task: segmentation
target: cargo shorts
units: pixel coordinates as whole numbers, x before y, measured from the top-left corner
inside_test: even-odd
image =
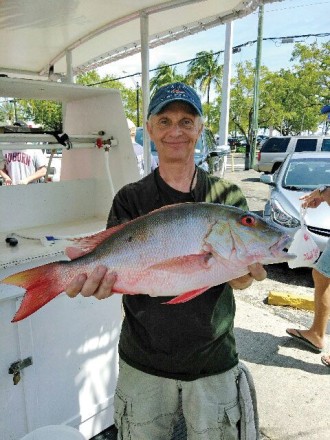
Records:
[[[119,376],[114,400],[115,414],[115,424],[118,430],[118,440],[170,440],[175,426],[180,416],[181,406],[186,425],[188,440],[239,440],[239,421],[241,416],[238,398],[237,380],[239,375],[239,368],[235,367],[226,372],[191,381],[183,381],[164,378],[147,374],[131,367],[121,359],[119,365]]]
[[[330,240],[329,238],[325,249],[315,265],[314,264],[314,268],[328,278],[330,278]]]

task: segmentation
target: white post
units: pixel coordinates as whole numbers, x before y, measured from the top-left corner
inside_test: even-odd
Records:
[[[146,175],[150,172],[151,168],[151,150],[149,137],[147,133],[146,126],[147,114],[150,97],[149,72],[149,16],[145,13],[141,13],[140,18],[141,49],[142,78],[142,90],[143,112],[143,128],[144,126],[143,135],[144,157],[144,175]]]
[[[219,145],[226,145],[228,142],[229,113],[230,99],[230,83],[231,79],[232,57],[232,44],[233,22],[229,21],[226,25],[225,47],[224,58],[224,66],[223,75],[222,92],[221,113],[219,127]],[[223,163],[223,170],[220,170],[220,175],[223,176],[224,175],[227,159],[225,155]]]

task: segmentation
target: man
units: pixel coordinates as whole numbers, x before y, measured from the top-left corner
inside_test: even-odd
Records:
[[[326,330],[330,312],[330,240],[328,240],[326,248],[312,270],[312,274],[315,288],[314,297],[314,317],[312,325],[309,329],[305,330],[291,329],[286,330],[289,335],[316,353],[321,353],[325,345]],[[326,202],[330,207],[330,186],[323,186],[316,189],[309,194],[302,197],[302,207],[317,208],[321,203]],[[330,355],[324,355],[321,359],[325,366],[330,367]]]
[[[136,127],[134,123],[129,119],[127,117],[127,122],[134,151],[137,159],[140,176],[143,177],[144,175],[144,151],[143,146],[139,144],[135,141],[136,133]],[[151,165],[151,171],[153,171],[157,168],[157,164],[155,159],[153,155],[151,154],[150,153]]]
[[[44,153],[38,149],[28,149],[24,150],[19,150],[15,151],[11,150],[3,150],[4,161],[4,165],[0,170],[0,175],[3,179],[5,185],[12,185],[33,183],[45,176],[47,169],[47,162]]]
[[[214,439],[238,440],[239,436],[238,424],[240,417],[237,382],[239,372],[233,327],[235,308],[233,288],[243,289],[251,285],[253,279],[263,280],[267,274],[260,264],[250,266],[250,274],[219,286],[214,287],[191,301],[172,307],[164,306],[164,297],[152,298],[146,295],[124,295],[123,300],[125,314],[119,344],[120,365],[115,400],[115,422],[121,439],[169,440],[178,415],[179,402],[181,398],[189,440]],[[115,196],[108,220],[108,227],[125,222],[163,206],[181,202],[215,202],[247,208],[246,199],[237,186],[210,175],[194,165],[194,148],[203,128],[201,100],[193,89],[180,82],[161,87],[151,99],[148,112],[147,130],[157,149],[159,158],[159,167],[152,173],[137,182],[124,186]],[[65,291],[73,298],[80,292],[84,296],[94,296],[99,299],[108,298],[117,275],[107,272],[105,267],[99,267],[87,278],[82,273],[74,279]]]

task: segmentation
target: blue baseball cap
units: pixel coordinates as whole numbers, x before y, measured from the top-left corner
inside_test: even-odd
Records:
[[[149,104],[147,119],[150,115],[154,115],[160,113],[163,108],[170,103],[177,101],[181,101],[186,103],[192,106],[201,117],[203,115],[202,106],[200,99],[195,90],[191,87],[185,84],[180,82],[176,82],[162,87],[158,89],[152,97]]]

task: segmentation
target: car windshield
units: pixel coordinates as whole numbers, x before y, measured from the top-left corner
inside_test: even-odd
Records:
[[[322,157],[322,158],[309,159],[307,160],[300,159],[290,161],[283,176],[282,184],[284,188],[293,190],[296,189],[302,189],[311,190],[322,184],[329,185],[330,183],[330,159]]]

